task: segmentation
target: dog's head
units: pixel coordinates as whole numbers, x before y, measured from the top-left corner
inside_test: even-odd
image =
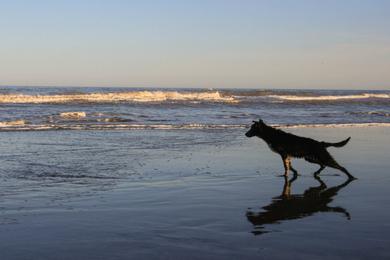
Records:
[[[257,121],[253,121],[253,125],[252,123],[250,130],[245,134],[247,137],[259,136],[260,137],[262,135],[264,127],[266,126],[264,122],[261,120]]]

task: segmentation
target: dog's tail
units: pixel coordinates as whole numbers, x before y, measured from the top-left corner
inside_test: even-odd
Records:
[[[326,146],[326,148],[331,146],[336,147],[342,147],[348,143],[351,137],[348,137],[348,138],[340,142],[336,143],[334,143],[322,142],[324,146],[325,148]]]

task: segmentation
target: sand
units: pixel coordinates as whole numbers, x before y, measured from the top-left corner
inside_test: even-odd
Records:
[[[261,139],[245,138],[242,128],[222,133],[218,131],[111,131],[91,132],[85,131],[0,133],[2,144],[0,160],[2,166],[0,204],[0,259],[246,259],[390,259],[390,215],[389,128],[374,127],[360,128],[319,128],[289,129],[290,132],[328,141],[339,141],[351,135],[351,142],[345,147],[328,149],[340,163],[359,179],[348,183],[343,173],[330,169],[324,170],[317,181],[312,174],[318,167],[301,160],[294,160],[293,164],[300,174],[291,185],[289,194],[285,186],[285,179],[278,176],[284,171],[280,157],[270,151]],[[150,141],[141,146],[132,146],[130,140],[143,138]],[[167,141],[165,147],[153,147],[154,139]],[[186,142],[185,135],[197,136],[196,141]],[[217,141],[207,142],[211,135],[222,135]],[[93,142],[104,138],[105,143],[99,144]],[[81,171],[76,173],[71,164]]]

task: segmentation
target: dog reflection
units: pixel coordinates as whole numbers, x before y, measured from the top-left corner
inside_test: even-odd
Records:
[[[328,188],[324,182],[317,176],[314,178],[319,182],[319,186],[311,187],[302,194],[291,194],[291,185],[297,178],[297,174],[289,180],[285,175],[285,181],[282,195],[274,198],[270,204],[262,208],[264,211],[260,212],[256,212],[249,210],[246,214],[247,219],[255,226],[255,230],[251,232],[256,235],[257,235],[269,232],[263,229],[265,224],[277,224],[284,220],[289,220],[302,218],[310,216],[318,212],[330,212],[341,213],[348,219],[350,219],[350,214],[343,207],[332,207],[328,205],[337,194],[339,190],[347,186],[353,179],[349,179],[340,185]]]

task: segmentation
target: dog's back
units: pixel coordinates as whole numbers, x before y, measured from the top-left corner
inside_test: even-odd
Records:
[[[288,156],[300,158],[307,156],[305,155],[315,154],[324,148],[321,143],[313,139],[299,136],[292,134],[284,132],[284,131],[267,126],[265,133],[262,138],[268,145],[272,150],[280,154],[285,154]]]

